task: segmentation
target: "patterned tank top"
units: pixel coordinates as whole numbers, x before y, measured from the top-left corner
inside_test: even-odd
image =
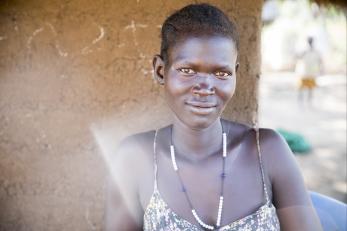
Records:
[[[156,138],[157,132],[156,130],[154,141],[154,190],[144,214],[144,224],[143,229],[146,231],[202,231],[204,228],[189,222],[173,211],[163,199],[158,189],[157,180],[157,170],[156,145]],[[276,213],[276,209],[269,198],[265,182],[264,173],[259,144],[259,133],[257,128],[256,130],[257,145],[258,153],[258,157],[260,165],[260,170],[262,178],[263,188],[266,203],[259,207],[257,211],[247,216],[237,220],[227,225],[218,228],[215,230],[226,231],[276,231],[280,230],[280,224]]]

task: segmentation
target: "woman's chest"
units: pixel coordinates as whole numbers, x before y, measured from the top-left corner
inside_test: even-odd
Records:
[[[223,216],[223,223],[227,224],[242,217],[246,216],[252,213],[265,203],[261,174],[257,159],[248,157],[242,158],[238,158],[227,161],[224,172],[224,179],[222,178],[223,170],[221,161],[216,160],[208,165],[204,165],[192,167],[188,165],[182,164],[179,172],[174,171],[170,159],[158,158],[157,167],[158,171],[156,177],[158,189],[162,198],[171,210],[189,221],[196,222],[195,218],[191,212],[192,208],[196,210],[201,218],[205,221],[211,223],[216,221],[218,212],[220,195],[224,197]],[[143,175],[143,181],[152,182],[148,184],[143,184],[140,188],[140,196],[142,206],[145,212],[153,193],[155,173],[154,172]]]

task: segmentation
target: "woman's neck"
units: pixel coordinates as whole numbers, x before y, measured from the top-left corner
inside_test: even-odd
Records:
[[[176,118],[173,124],[172,133],[172,142],[178,155],[191,161],[198,161],[212,155],[221,150],[222,146],[222,127],[221,120],[218,118],[215,122],[205,129],[197,130],[190,128]]]

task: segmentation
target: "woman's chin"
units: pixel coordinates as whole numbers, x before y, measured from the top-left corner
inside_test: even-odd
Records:
[[[193,130],[202,130],[207,128],[214,124],[219,117],[219,116],[210,117],[204,116],[192,116],[194,117],[190,117],[189,120],[185,119],[186,120],[182,121],[185,125]]]

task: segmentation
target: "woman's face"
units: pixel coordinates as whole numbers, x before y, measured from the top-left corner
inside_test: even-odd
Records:
[[[236,82],[236,68],[237,52],[233,40],[226,37],[191,37],[183,40],[175,45],[169,50],[168,57],[168,63],[164,66],[162,60],[153,62],[157,77],[162,79],[165,89],[166,100],[169,106],[177,118],[187,126],[196,129],[202,129],[207,127],[213,123],[220,116],[226,105],[234,93]]]

